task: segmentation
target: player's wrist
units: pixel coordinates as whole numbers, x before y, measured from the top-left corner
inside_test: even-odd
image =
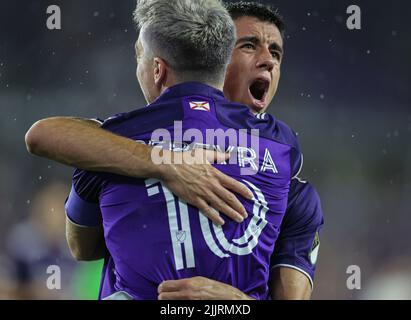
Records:
[[[254,300],[254,299],[246,294],[240,290],[236,288],[232,287],[234,288],[233,297],[234,300]]]
[[[149,170],[150,177],[156,178],[165,181],[171,176],[174,171],[173,166],[173,152],[168,150],[158,149],[152,148],[150,158],[150,162],[151,164]]]
[[[131,141],[133,142],[126,146],[127,149],[131,155],[130,159],[126,165],[122,164],[121,166],[123,171],[124,172],[120,174],[137,178],[153,178],[162,179],[165,174],[166,169],[161,159],[162,157],[162,152],[159,148],[155,148],[151,147]]]

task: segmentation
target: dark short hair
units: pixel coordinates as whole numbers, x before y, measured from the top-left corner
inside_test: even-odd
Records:
[[[285,27],[283,17],[279,14],[277,9],[269,5],[265,5],[260,3],[255,2],[239,1],[240,2],[228,3],[227,2],[226,7],[233,20],[237,19],[244,16],[249,16],[254,17],[264,22],[269,22],[275,25],[279,30],[282,35],[284,35]]]

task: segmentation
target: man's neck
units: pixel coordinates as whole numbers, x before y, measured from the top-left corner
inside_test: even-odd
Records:
[[[223,86],[222,82],[221,84],[210,83],[194,81],[194,80],[192,81],[167,81],[167,83],[162,86],[161,90],[161,94],[165,91],[170,87],[172,87],[176,85],[181,84],[188,82],[196,82],[201,83],[208,86],[212,87],[221,91],[223,91]]]

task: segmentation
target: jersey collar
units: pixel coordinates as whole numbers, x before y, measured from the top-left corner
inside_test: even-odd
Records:
[[[220,90],[200,82],[185,82],[170,87],[165,90],[158,98],[157,100],[169,99],[196,95],[207,97],[220,100],[225,98],[223,92]]]

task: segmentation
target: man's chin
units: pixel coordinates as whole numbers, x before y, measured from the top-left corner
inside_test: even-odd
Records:
[[[256,114],[264,112],[267,108],[267,103],[265,102],[253,99],[252,103],[250,104],[249,105],[252,111],[252,112]]]
[[[265,102],[260,101],[253,98],[247,97],[247,99],[238,99],[240,100],[236,102],[240,102],[238,103],[248,106],[250,110],[253,114],[256,114],[264,112],[267,108],[267,103]]]

